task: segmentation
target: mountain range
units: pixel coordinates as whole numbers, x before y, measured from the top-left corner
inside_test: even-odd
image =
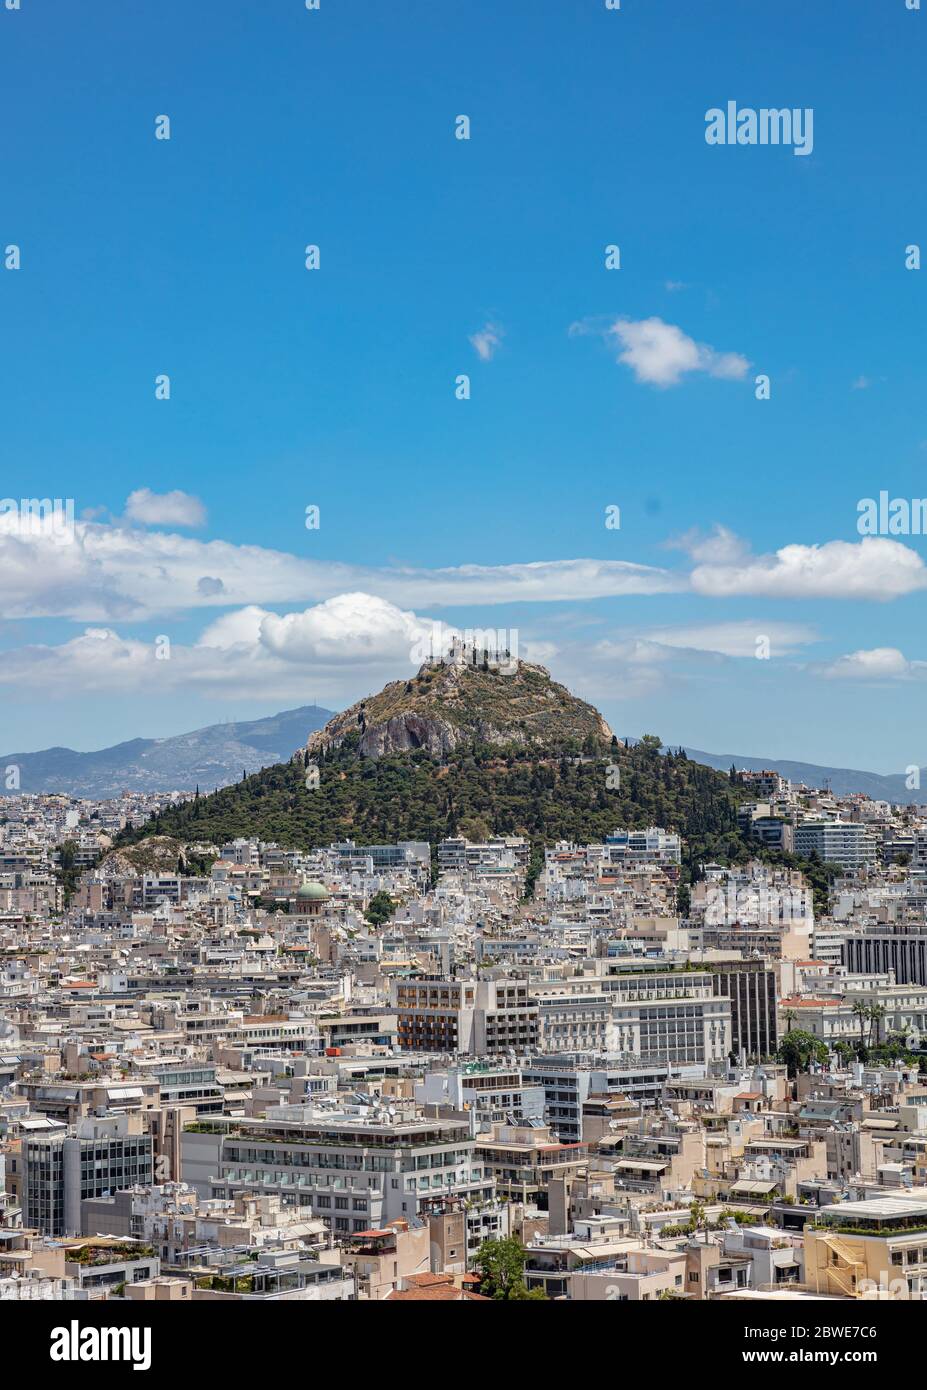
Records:
[[[754,757],[737,754],[713,754],[686,747],[687,755],[696,761],[725,772],[732,766],[753,771],[770,770],[793,782],[819,788],[829,787],[836,795],[864,793],[873,799],[902,804],[927,804],[927,769],[917,778],[923,785],[915,790],[908,787],[906,774],[880,774],[855,769],[837,768],[798,761]]]
[[[446,685],[424,725],[418,722],[429,703],[428,684],[418,680],[393,682],[377,694],[339,714],[311,704],[257,720],[214,724],[188,733],[161,739],[136,738],[98,751],[80,752],[64,747],[0,756],[0,795],[14,795],[4,770],[18,766],[21,792],[58,793],[93,799],[109,798],[123,791],[160,792],[222,788],[263,767],[286,761],[317,730],[314,749],[342,741],[349,731],[359,731],[361,752],[395,752],[424,746],[439,755],[454,745],[460,727],[492,743],[495,736],[491,718],[479,710],[479,680],[466,682],[467,698],[462,697],[459,674],[450,666]],[[927,804],[927,771],[921,779],[923,789],[908,789],[906,774],[883,774],[752,755],[706,752],[685,746],[689,759],[725,773],[730,767],[773,770],[794,783],[830,788],[838,796],[860,791],[879,801]],[[531,682],[540,682],[545,694],[532,713],[536,729],[555,734],[564,693],[577,720],[574,733],[611,733],[596,710],[571,696],[543,673],[522,663],[519,687],[501,686],[497,722],[504,738],[519,742],[532,733],[526,720]]]
[[[194,791],[198,785],[208,789],[224,786],[264,767],[289,759],[295,747],[305,743],[307,733],[324,725],[333,712],[310,704],[258,720],[210,725],[186,734],[161,739],[137,738],[94,752],[79,752],[62,746],[31,753],[11,753],[0,757],[0,790],[8,796],[16,793],[5,770],[18,767],[20,793],[65,793],[79,798],[102,799],[117,796],[123,791],[144,792]]]

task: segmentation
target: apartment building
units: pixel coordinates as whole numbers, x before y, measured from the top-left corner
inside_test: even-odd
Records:
[[[590,1096],[619,1095],[649,1106],[657,1104],[671,1078],[687,1075],[703,1075],[703,1068],[670,1067],[667,1063],[646,1065],[615,1054],[594,1056],[578,1053],[534,1057],[523,1066],[525,1084],[542,1086],[545,1097],[545,1117],[560,1141],[578,1143],[583,1140],[583,1111]]]
[[[900,925],[891,929],[881,926],[871,926],[859,933],[845,934],[842,940],[842,961],[851,972],[885,974],[891,971],[897,983],[915,983],[927,986],[927,926],[920,923]]]
[[[544,1212],[548,1209],[548,1194],[551,1181],[585,1172],[588,1162],[586,1147],[579,1143],[564,1143],[555,1139],[549,1127],[536,1121],[526,1125],[494,1124],[489,1134],[481,1134],[476,1141],[476,1156],[494,1177],[498,1194],[505,1199],[534,1205]]]
[[[521,1054],[537,1048],[539,1035],[539,1012],[525,982],[509,979],[494,981],[448,980],[435,975],[414,980],[393,980],[391,999],[397,1014],[399,1047],[405,1051],[498,1055],[510,1051]]]
[[[526,868],[530,857],[530,843],[522,837],[494,837],[484,843],[473,843],[460,836],[442,840],[437,847],[438,863],[441,870],[459,873],[472,872],[486,868],[508,870]]]
[[[795,826],[794,841],[796,854],[806,858],[815,853],[822,862],[835,864],[848,871],[856,870],[875,858],[874,843],[866,825],[838,820],[807,820]]]
[[[671,869],[681,863],[681,839],[678,834],[658,827],[650,827],[643,830],[619,829],[605,837],[605,859],[608,864],[619,867],[646,865],[657,865],[665,869]]]
[[[672,1066],[721,1062],[727,1059],[732,1046],[732,1011],[729,997],[715,995],[711,973],[699,971],[653,971],[638,973],[621,963],[609,964],[612,1015],[615,1031],[615,1050],[646,1062],[666,1063]]]
[[[711,964],[712,984],[715,994],[730,999],[732,1047],[739,1060],[774,1057],[779,1044],[779,1033],[776,1003],[777,989],[776,972],[763,960],[734,959]]]
[[[613,1018],[612,994],[608,989],[601,988],[597,991],[587,988],[575,989],[571,983],[533,987],[532,996],[538,1007],[539,1019],[539,1044],[544,1051],[561,1052],[571,1050],[601,1052],[617,1051],[617,1036]]]
[[[454,1111],[467,1111],[472,1117],[475,1133],[491,1127],[494,1122],[542,1120],[544,1116],[545,1093],[541,1086],[527,1084],[519,1067],[504,1067],[482,1062],[473,1062],[456,1067],[426,1072],[414,1088],[415,1102],[425,1107],[445,1107]]]
[[[160,1102],[160,1084],[155,1079],[112,1077],[93,1081],[79,1080],[40,1080],[19,1082],[19,1093],[27,1098],[33,1111],[47,1116],[63,1124],[73,1126],[83,1119],[105,1114],[149,1111],[157,1108]]]
[[[857,1298],[880,1287],[900,1299],[922,1299],[927,1292],[927,1208],[922,1189],[916,1194],[841,1202],[820,1207],[815,1222],[804,1227],[806,1283],[815,1292],[843,1298]]]
[[[337,1234],[379,1228],[395,1220],[426,1217],[455,1200],[491,1201],[494,1195],[492,1175],[476,1157],[469,1122],[392,1117],[382,1107],[333,1109],[299,1105],[268,1107],[266,1118],[240,1123],[218,1140],[214,1195],[229,1198],[237,1191],[275,1193],[329,1221]],[[188,1155],[196,1161],[189,1145],[184,1156],[184,1179]]]
[[[81,1202],[119,1189],[153,1181],[153,1142],[151,1136],[142,1132],[142,1117],[125,1115],[78,1122],[75,1133],[70,1131],[24,1137],[21,1151],[21,1198],[24,1222],[45,1234],[54,1236],[77,1235],[81,1232]]]

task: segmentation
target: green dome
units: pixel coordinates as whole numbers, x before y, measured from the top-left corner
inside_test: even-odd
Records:
[[[320,882],[306,880],[301,885],[297,891],[296,898],[300,901],[321,901],[328,900],[330,896],[328,891]]]

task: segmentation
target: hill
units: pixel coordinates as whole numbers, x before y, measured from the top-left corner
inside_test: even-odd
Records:
[[[310,758],[344,744],[349,735],[357,733],[356,747],[360,756],[375,757],[422,748],[441,759],[463,745],[475,743],[529,747],[555,746],[569,740],[611,740],[612,732],[598,711],[552,680],[545,668],[519,661],[513,671],[501,671],[478,659],[424,663],[414,679],[389,683],[383,690],[337,715],[307,741]]]
[[[198,784],[210,787],[224,786],[243,775],[286,758],[311,729],[319,728],[332,713],[315,706],[306,706],[259,720],[211,725],[186,734],[162,739],[138,738],[93,752],[80,752],[59,746],[32,753],[12,753],[0,756],[0,767],[18,766],[21,793],[63,793],[82,798],[101,799],[116,796],[123,790],[146,792],[193,790]],[[5,778],[0,780],[0,788],[6,796],[16,793],[5,787]]]
[[[492,833],[526,835],[538,849],[561,839],[598,841],[619,825],[659,825],[679,830],[687,839],[693,862],[704,857],[747,858],[749,853],[735,826],[738,791],[723,775],[675,752],[661,752],[660,739],[649,735],[630,748],[618,742],[595,709],[552,681],[545,669],[520,663],[512,675],[470,666],[424,666],[414,681],[394,683],[332,720],[286,763],[268,768],[218,792],[170,809],[121,841],[162,833],[188,843],[219,843],[236,836],[254,836],[292,846],[313,847],[348,837],[365,844],[417,838],[432,843],[457,832],[476,839]]]

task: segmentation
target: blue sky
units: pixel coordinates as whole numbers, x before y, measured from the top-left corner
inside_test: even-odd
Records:
[[[298,0],[162,0],[157,6],[24,0],[19,11],[0,10],[0,247],[20,246],[21,270],[0,270],[0,430],[7,497],[74,497],[78,533],[65,544],[0,528],[0,690],[7,752],[58,744],[87,748],[312,701],[337,707],[406,672],[417,622],[517,629],[520,650],[599,705],[616,730],[702,748],[892,770],[927,761],[923,724],[925,538],[906,534],[862,544],[856,525],[859,498],[927,496],[923,272],[905,270],[905,246],[927,243],[923,85],[927,15],[896,0],[745,5],[740,1],[624,0],[618,13],[596,0],[326,0],[312,13]],[[814,150],[705,144],[705,112],[732,99],[741,107],[813,109]],[[170,373],[171,400],[154,399],[157,374]],[[321,247],[321,270],[304,269],[306,244]],[[621,246],[621,270],[605,270],[605,246]],[[454,139],[457,115],[470,116],[471,139]],[[770,376],[771,399],[755,399],[756,375]],[[458,374],[470,375],[471,399],[454,398]],[[171,140],[153,138],[160,114],[170,115]],[[156,637],[169,637],[171,660],[154,660]],[[304,527],[306,505],[321,507],[319,530]],[[608,505],[621,507],[620,530],[603,524]],[[761,636],[771,637],[768,661],[752,654]]]

